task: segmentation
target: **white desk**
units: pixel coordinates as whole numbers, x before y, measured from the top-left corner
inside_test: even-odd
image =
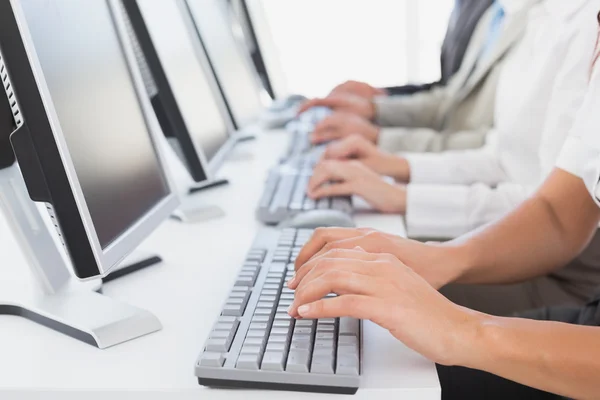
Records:
[[[226,217],[199,224],[189,225],[168,221],[145,242],[141,249],[158,252],[166,260],[163,264],[107,284],[103,292],[113,298],[150,310],[159,317],[164,327],[160,332],[102,351],[20,318],[0,316],[0,398],[4,400],[23,399],[66,400],[125,399],[195,399],[316,399],[337,397],[316,394],[258,391],[212,390],[198,385],[193,373],[194,363],[221,307],[254,236],[260,227],[254,216],[267,170],[282,152],[288,139],[283,133],[267,133],[256,141],[240,144],[222,169],[221,175],[230,179],[231,185],[200,194],[207,202],[218,203],[226,212]],[[440,388],[434,365],[397,342],[385,331],[366,321],[364,325],[364,370],[362,386],[354,399],[440,399]],[[1,273],[22,273],[27,269],[14,241],[0,217]],[[398,217],[361,213],[355,217],[360,226],[370,226],[398,234],[403,234],[402,220]]]

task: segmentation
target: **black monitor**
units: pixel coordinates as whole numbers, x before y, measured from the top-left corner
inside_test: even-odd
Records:
[[[185,0],[194,23],[194,26],[210,62],[210,66],[216,77],[221,90],[226,100],[237,129],[242,129],[257,122],[260,118],[265,109],[265,100],[263,96],[268,96],[262,87],[257,73],[246,51],[242,48],[242,44],[236,39],[232,30],[231,21],[227,15],[227,4],[221,0]]]
[[[31,199],[46,204],[57,227],[70,257],[76,275],[82,279],[107,275],[179,205],[165,175],[161,155],[153,140],[160,129],[144,93],[141,77],[134,64],[133,53],[121,38],[123,34],[106,0],[51,0],[11,0],[0,2],[0,34],[2,82],[12,109],[12,123],[15,128],[11,141]]]
[[[208,68],[208,62],[197,37],[191,35],[187,26],[191,23],[184,3],[178,0],[170,1],[142,0],[123,0],[127,9],[152,73],[156,77],[160,75],[161,79],[157,80],[159,96],[164,87],[168,87],[173,100],[173,105],[177,107],[186,127],[185,131],[197,152],[205,155],[210,170],[214,172],[236,140],[229,135],[235,130],[234,125],[216,81]]]
[[[248,6],[245,0],[228,0],[228,8],[230,12],[230,18],[236,19],[239,24],[239,29],[256,70],[266,91],[272,99],[275,99],[275,92],[268,72],[260,43],[258,42],[257,33],[253,26]]]
[[[194,181],[201,182],[208,180],[207,166],[202,147],[203,141],[196,138],[190,128],[180,108],[151,37],[136,0],[123,0],[121,3],[125,12],[123,14],[128,28],[128,32],[144,79],[144,83],[154,109],[164,134],[175,151],[181,159]],[[208,151],[212,155],[212,150],[209,145]],[[226,132],[221,132],[224,138],[226,138]]]

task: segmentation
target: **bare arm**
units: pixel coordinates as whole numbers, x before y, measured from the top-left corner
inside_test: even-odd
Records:
[[[534,197],[526,202],[514,212],[499,222],[490,226],[459,245],[463,260],[463,267],[458,270],[454,281],[462,283],[501,283],[516,282],[543,275],[565,265],[584,249],[597,228],[600,217],[600,210],[591,198],[582,180],[562,170],[556,170]]]

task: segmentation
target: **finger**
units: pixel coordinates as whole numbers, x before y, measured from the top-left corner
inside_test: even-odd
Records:
[[[377,232],[372,232],[359,236],[358,235],[337,240],[332,240],[322,246],[321,249],[315,252],[312,258],[320,257],[329,251],[336,249],[352,249],[358,246],[365,250],[366,252],[375,254],[389,252],[388,240],[384,240],[384,235]]]
[[[340,183],[327,183],[320,186],[315,189],[309,190],[307,194],[312,199],[317,200],[323,198],[341,196],[350,196],[356,194],[355,185],[351,182],[344,182]]]
[[[349,294],[327,299],[323,299],[300,305],[297,310],[298,315],[306,319],[349,317],[368,320],[381,320],[381,314],[385,312],[386,307],[382,300],[376,297],[360,295],[353,295]]]
[[[326,149],[323,155],[323,159],[346,159],[351,157],[356,154],[356,147],[354,143],[355,139],[352,139],[352,137],[348,137],[341,140],[337,142],[330,144]]]
[[[330,115],[315,125],[314,130],[316,132],[326,131],[331,130],[337,130],[341,124],[343,116],[344,115],[338,112]]]
[[[303,265],[319,251],[329,242],[361,236],[367,233],[367,229],[343,228],[317,228],[309,240],[306,244],[305,244],[296,258],[295,265],[297,270]]]
[[[313,174],[308,184],[307,189],[309,193],[324,184],[330,181],[344,181],[346,176],[345,169],[341,167],[342,163],[338,161],[324,161],[316,165],[313,171]]]
[[[334,130],[323,130],[319,132],[315,131],[310,135],[310,140],[312,144],[319,144],[339,139],[341,136],[341,132]]]
[[[365,252],[363,249],[342,249],[329,252],[318,258],[313,258],[296,270],[296,273],[288,283],[288,287],[292,289],[296,289],[306,276],[318,270],[324,272],[317,274],[320,275],[329,270],[339,267],[343,267],[349,270],[354,271],[364,270],[364,264],[357,261],[373,261],[377,259],[378,255]]]
[[[379,292],[377,285],[373,284],[375,280],[372,277],[344,270],[333,270],[326,273],[321,277],[303,285],[302,290],[296,289],[294,301],[288,310],[289,314],[294,317],[298,317],[297,308],[301,305],[314,302],[330,294],[345,295],[351,294],[358,295],[374,296]]]

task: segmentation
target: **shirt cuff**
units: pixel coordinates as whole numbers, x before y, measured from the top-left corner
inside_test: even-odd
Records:
[[[408,184],[407,189],[407,208],[406,217],[407,233],[409,237],[433,239],[454,238],[470,231],[468,220],[468,205],[469,187],[464,186],[436,185],[418,185]]]
[[[455,183],[455,179],[452,168],[448,168],[448,163],[444,158],[442,154],[436,153],[426,154],[428,153],[402,153],[401,156],[406,159],[410,167],[410,182],[417,184],[440,184]]]

